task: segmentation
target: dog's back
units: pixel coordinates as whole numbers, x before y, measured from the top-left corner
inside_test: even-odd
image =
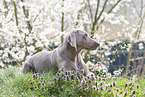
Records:
[[[29,60],[24,63],[23,62],[22,72],[26,72],[35,71],[39,72],[48,71],[52,69],[57,69],[56,65],[55,67],[56,63],[55,65],[55,60],[50,60],[53,59],[49,57],[52,57],[52,52],[54,55],[53,51],[41,51],[43,52],[39,52],[32,56]],[[56,71],[58,70],[53,70]]]

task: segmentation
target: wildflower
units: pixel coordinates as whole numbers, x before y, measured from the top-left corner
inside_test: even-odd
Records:
[[[99,85],[100,86],[102,86],[104,82],[100,82]]]
[[[104,89],[102,85],[100,88],[102,91]]]
[[[80,87],[80,85],[75,85],[78,87]]]
[[[81,74],[84,74],[84,69],[82,69],[80,70]]]
[[[50,85],[53,85],[55,83],[53,82],[49,82]]]
[[[30,82],[31,80],[32,79],[27,80]]]
[[[134,90],[133,89],[132,94],[135,94],[137,92]]]
[[[61,73],[57,73],[57,76],[61,75],[59,74]]]
[[[74,74],[72,74],[71,77],[71,79],[74,79]]]
[[[39,75],[37,73],[36,77],[39,78]]]
[[[127,96],[127,92],[124,92],[124,96]]]
[[[46,82],[46,80],[42,80],[45,82]]]
[[[85,80],[87,80],[87,77],[84,77]]]
[[[133,80],[132,83],[131,81],[129,85],[131,86],[135,85],[134,84]]]
[[[44,79],[44,77],[40,77],[40,79]]]
[[[72,84],[71,87],[74,87]]]
[[[83,80],[82,79],[81,84],[86,84],[86,82],[87,81]]]
[[[119,90],[119,88],[116,88],[116,92],[120,91]]]
[[[59,67],[59,71],[64,71],[63,65],[60,69]]]
[[[80,86],[79,91],[82,90],[83,87],[81,87]]]
[[[127,83],[125,83],[125,89],[127,87]]]
[[[96,89],[96,86],[92,86],[92,89]]]
[[[113,86],[116,86],[116,82],[113,82]]]
[[[53,79],[56,83],[57,79],[55,76]]]
[[[99,89],[100,88],[95,89],[98,91]]]
[[[74,74],[74,70],[72,70],[71,73]]]
[[[141,86],[137,85],[137,89],[138,88]]]
[[[42,82],[42,85],[44,85],[44,82]]]
[[[86,91],[89,90],[88,86],[87,88],[83,89]]]
[[[97,81],[96,81],[94,83],[97,87]]]
[[[33,81],[30,81],[30,84],[33,84]]]
[[[74,92],[74,90],[70,90],[70,92]]]
[[[107,78],[102,78],[103,81],[107,80],[105,79]]]
[[[42,83],[39,81],[38,84],[39,85]]]
[[[112,90],[108,89],[106,90],[109,92]]]
[[[60,75],[63,77],[64,76],[64,72],[63,71]]]
[[[90,79],[89,82],[90,83],[93,81]]]
[[[34,88],[37,88],[37,86],[34,86]]]
[[[36,74],[33,74],[32,76],[33,78],[36,77]]]
[[[110,84],[110,87],[113,87],[113,84]]]
[[[131,96],[134,97],[136,97],[136,95]]]

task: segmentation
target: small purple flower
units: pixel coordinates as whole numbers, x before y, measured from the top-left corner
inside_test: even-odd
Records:
[[[96,86],[92,86],[92,89],[96,89]]]
[[[82,86],[81,88],[80,86],[79,91],[82,90]]]
[[[87,80],[87,77],[84,77],[85,80]]]
[[[125,84],[125,88],[128,86],[126,82]]]
[[[33,81],[30,81],[30,84],[33,84]]]
[[[32,76],[33,78],[36,77],[36,74],[33,74]]]
[[[83,80],[82,79],[81,84],[85,84],[85,80]]]
[[[111,85],[110,83],[110,87],[113,87],[112,83]]]
[[[102,78],[103,81],[107,80],[105,79],[107,78]]]
[[[39,78],[39,75],[36,75],[37,78]]]
[[[124,96],[127,96],[127,92],[124,92]]]
[[[74,74],[74,70],[72,70],[71,73]]]
[[[44,85],[44,82],[42,82],[42,85]]]
[[[71,79],[74,79],[74,74],[72,74],[71,77]]]
[[[37,86],[34,86],[34,88],[37,88]]]
[[[40,77],[40,79],[44,79],[44,77]]]
[[[74,92],[74,90],[70,90],[70,92]]]
[[[136,95],[131,96],[134,97],[136,97]]]
[[[102,86],[104,82],[100,82],[99,85],[100,86]]]
[[[100,88],[102,91],[104,89],[102,85]]]
[[[119,90],[119,88],[116,88],[116,92],[120,91]]]
[[[93,80],[89,79],[89,83],[93,82],[91,81]]]
[[[59,67],[59,71],[64,71],[63,65],[60,69]]]
[[[75,86],[71,85],[72,88]]]
[[[49,82],[50,85],[53,85],[55,83],[53,82]]]
[[[108,89],[106,90],[109,92],[112,90]]]
[[[88,86],[87,88],[83,89],[86,91],[89,90]]]
[[[38,85],[41,85],[41,82],[39,80]]]
[[[132,80],[129,85],[132,86],[134,85],[134,82]]]
[[[84,69],[82,69],[80,70],[81,74],[84,74]]]
[[[94,83],[97,87],[98,83],[96,80]]]
[[[113,82],[113,86],[116,86],[116,82]]]
[[[64,72],[63,72],[59,74],[62,76],[64,76]]]
[[[80,87],[80,85],[75,85],[78,87]]]
[[[27,80],[30,82],[31,80],[32,79]]]
[[[95,89],[98,91],[99,89],[100,88]]]
[[[134,90],[133,89],[132,94],[135,94],[137,92]]]
[[[137,89],[138,88],[141,86],[137,85]]]
[[[55,76],[53,79],[56,83],[57,79]]]

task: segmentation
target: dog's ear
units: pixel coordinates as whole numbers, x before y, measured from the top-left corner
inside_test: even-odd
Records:
[[[67,42],[73,47],[76,49],[77,52],[77,31],[74,31],[70,33],[67,38]]]

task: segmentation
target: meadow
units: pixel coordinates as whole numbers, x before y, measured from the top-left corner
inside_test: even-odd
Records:
[[[24,74],[20,72],[20,67],[9,67],[11,68],[1,69],[0,72],[0,97],[56,97],[106,97],[144,97],[145,95],[145,87],[144,89],[145,82],[145,78],[137,79],[136,77],[130,78],[126,78],[119,76],[114,76],[108,77],[105,73],[101,73],[101,71],[94,76],[90,78],[83,75],[83,70],[74,72],[75,71],[66,71],[62,68],[56,73],[51,72],[37,73],[30,73]]]

